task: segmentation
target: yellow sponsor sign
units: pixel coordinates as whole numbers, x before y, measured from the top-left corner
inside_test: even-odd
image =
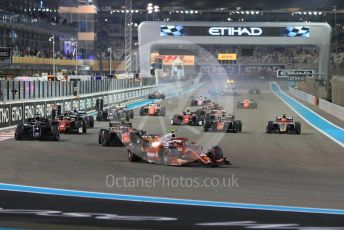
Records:
[[[218,60],[222,61],[223,60],[237,60],[237,54],[235,53],[219,53],[218,56]]]

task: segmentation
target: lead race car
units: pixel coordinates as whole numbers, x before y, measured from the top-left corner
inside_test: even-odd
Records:
[[[258,105],[257,102],[252,99],[248,98],[245,98],[241,101],[237,102],[237,108],[244,109],[257,109]]]
[[[57,123],[46,118],[41,117],[37,115],[37,117],[35,118],[30,118],[24,123],[18,124],[15,131],[15,140],[21,140],[25,139],[30,140],[46,140],[59,141],[60,139],[60,134],[58,128],[58,123]]]
[[[140,109],[140,115],[142,116],[146,115],[151,116],[165,116],[166,112],[166,108],[160,105],[160,104],[155,103],[151,103],[145,106],[142,106]]]
[[[266,133],[280,133],[297,134],[301,134],[301,123],[299,122],[294,122],[294,121],[293,117],[289,117],[285,114],[281,115],[283,116],[276,116],[275,121],[268,121],[268,124],[266,128]]]
[[[222,149],[218,146],[212,146],[207,151],[203,151],[203,147],[194,143],[189,144],[187,138],[180,137],[176,137],[175,131],[170,131],[172,132],[165,135],[161,135],[147,134],[140,136],[137,140],[130,143],[127,148],[129,161],[136,162],[141,161],[145,162],[176,166],[199,165],[215,166],[224,165],[231,165],[230,161],[225,157]]]

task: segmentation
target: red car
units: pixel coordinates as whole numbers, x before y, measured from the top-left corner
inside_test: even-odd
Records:
[[[123,146],[128,144],[131,142],[131,138],[133,131],[132,124],[127,122],[110,122],[109,124],[109,128],[107,129],[100,129],[99,133],[98,134],[98,143],[103,145],[104,146]]]
[[[200,112],[193,112],[187,111],[180,114],[176,114],[172,116],[171,123],[171,125],[187,125],[198,126],[202,126],[203,124],[204,116],[205,115]]]
[[[59,118],[54,120],[54,122],[58,123],[58,129],[60,133],[76,133],[80,134],[88,132],[87,131],[87,125],[85,121],[82,117],[75,115],[71,114],[71,115],[60,116]]]
[[[150,163],[156,163],[160,164],[177,166],[194,165],[199,165],[218,166],[222,164],[230,165],[231,164],[224,156],[222,149],[218,146],[210,147],[207,151],[203,151],[203,147],[194,143],[189,144],[186,138],[177,138],[173,132],[165,135],[146,135],[141,137],[136,141],[131,142],[128,146],[128,157],[130,161],[142,161]]]

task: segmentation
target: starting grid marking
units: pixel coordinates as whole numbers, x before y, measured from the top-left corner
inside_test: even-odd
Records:
[[[13,139],[14,137],[15,130],[14,132],[14,130],[10,130],[8,131],[4,131],[0,132],[0,141],[4,141],[6,140]]]

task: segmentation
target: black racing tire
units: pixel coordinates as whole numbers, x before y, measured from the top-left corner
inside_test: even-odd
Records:
[[[101,142],[103,146],[109,146],[110,142],[110,134],[108,130],[103,130],[101,137]]]
[[[208,132],[209,130],[209,126],[210,128],[211,124],[209,121],[206,121],[203,126],[203,130],[204,132]]]
[[[294,126],[295,132],[295,133],[299,135],[300,133],[301,135],[301,123],[299,122],[295,122],[295,128]]]
[[[87,126],[86,121],[83,121],[82,124],[82,133],[86,133],[87,131]]]
[[[266,128],[266,133],[272,133],[273,129],[273,121],[268,121],[268,124]]]
[[[22,140],[23,138],[24,129],[23,124],[18,124],[16,129],[15,132],[15,140]]]
[[[98,134],[98,144],[102,144],[102,136],[103,130],[106,130],[104,129],[100,129],[99,133]]]
[[[103,119],[102,120],[103,116],[101,115],[103,115],[101,111],[98,111],[97,113],[96,120],[98,121],[102,121]]]
[[[94,128],[94,117],[93,116],[89,116],[89,126],[90,128]]]
[[[160,114],[159,115],[161,116],[165,116],[166,114],[166,108],[164,107],[163,106],[160,110]]]
[[[224,158],[224,154],[222,149],[218,146],[212,146],[207,153],[207,156],[212,159],[216,161],[219,160],[223,159]]]
[[[129,113],[129,117],[130,119],[134,119],[134,111],[133,110],[129,110],[128,113]]]
[[[140,158],[136,155],[129,149],[128,150],[128,160],[131,162],[137,162],[141,161],[141,158]]]
[[[140,115],[143,116],[145,115],[145,107],[141,107],[140,110]]]
[[[75,124],[76,131],[78,134],[82,134],[83,132],[83,123],[85,122],[81,121],[76,121]]]
[[[242,121],[240,120],[235,121],[237,122],[238,128],[238,132],[242,132]]]
[[[239,129],[239,125],[237,121],[236,120],[232,122],[232,131],[233,133],[237,133]]]
[[[51,139],[54,141],[59,141],[60,139],[60,134],[58,128],[58,126],[57,125],[53,125],[51,128]]]
[[[100,121],[104,121],[108,120],[108,116],[109,112],[107,111],[103,111],[101,115]]]

